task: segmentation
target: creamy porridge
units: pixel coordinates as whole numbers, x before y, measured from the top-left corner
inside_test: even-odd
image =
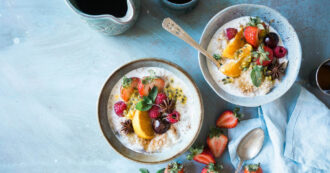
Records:
[[[249,15],[232,20],[219,28],[212,38],[208,46],[207,51],[211,53],[221,64],[220,70],[208,60],[207,65],[211,75],[218,85],[227,92],[233,95],[239,96],[250,97],[267,94],[271,89],[279,83],[282,75],[284,75],[285,69],[288,62],[286,56],[287,51],[284,47],[282,40],[277,32],[268,24],[257,18],[251,18]]]
[[[150,67],[142,67],[128,73],[120,80],[116,84],[112,90],[110,95],[108,109],[108,115],[110,124],[116,135],[123,144],[134,151],[150,153],[159,153],[171,149],[180,148],[192,139],[197,125],[190,120],[197,117],[199,112],[195,112],[196,108],[192,108],[191,105],[194,105],[196,100],[192,98],[191,90],[186,86],[184,82],[171,72],[162,68]],[[155,87],[158,90],[155,92]]]

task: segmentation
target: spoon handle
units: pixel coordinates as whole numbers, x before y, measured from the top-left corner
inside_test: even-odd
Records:
[[[212,55],[203,48],[195,41],[193,40],[191,36],[187,34],[184,30],[171,19],[169,18],[165,18],[163,21],[162,26],[163,28],[172,34],[176,36],[184,41],[199,51],[203,54],[210,60],[219,68],[220,68],[220,63],[213,58]]]
[[[238,166],[235,172],[236,173],[238,173],[240,170],[242,166],[243,162],[243,160],[241,158]]]

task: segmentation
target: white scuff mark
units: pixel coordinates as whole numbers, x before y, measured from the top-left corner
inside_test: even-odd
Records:
[[[20,43],[20,39],[16,37],[13,39],[14,44],[19,44]]]

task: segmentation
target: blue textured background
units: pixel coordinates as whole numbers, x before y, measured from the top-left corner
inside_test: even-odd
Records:
[[[234,107],[217,96],[206,83],[199,69],[196,51],[180,40],[169,34],[161,28],[161,22],[163,18],[170,16],[188,32],[194,39],[198,40],[205,25],[212,16],[221,10],[231,5],[239,3],[249,3],[264,4],[281,12],[289,21],[297,31],[302,45],[303,53],[303,59],[298,81],[314,93],[329,106],[330,102],[329,97],[322,96],[320,92],[310,86],[308,81],[309,75],[321,62],[329,57],[330,49],[328,42],[330,38],[329,29],[330,25],[329,0],[298,0],[294,1],[280,0],[263,1],[253,0],[249,1],[221,0],[201,0],[195,9],[188,14],[177,16],[162,8],[157,0],[142,0],[141,13],[136,25],[123,35],[115,37],[105,37],[93,30],[84,22],[67,6],[63,0],[0,0],[0,142],[0,172],[138,172],[138,168],[145,167],[153,172],[166,165],[144,165],[133,162],[121,157],[108,145],[99,128],[96,111],[98,95],[104,82],[112,71],[117,67],[129,61],[143,57],[155,57],[167,59],[178,64],[191,74],[201,90],[204,99],[205,109],[205,122],[198,141],[204,142],[208,128],[205,124],[212,124],[217,117],[223,110]],[[220,162],[224,163],[225,169],[228,173],[232,168],[227,151]],[[243,108],[247,118],[256,116],[256,108]],[[202,165],[188,162],[190,172],[199,172]]]

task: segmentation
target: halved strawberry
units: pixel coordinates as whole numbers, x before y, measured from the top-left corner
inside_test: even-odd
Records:
[[[224,151],[227,145],[228,141],[227,135],[226,137],[219,128],[211,128],[210,132],[207,138],[207,144],[210,149],[212,153],[215,158],[220,157]]]
[[[256,62],[257,65],[267,66],[272,62],[273,58],[273,50],[270,48],[269,47],[260,45],[258,48],[257,53],[257,57],[258,55]]]
[[[131,96],[134,92],[134,89],[137,89],[137,87],[140,81],[140,79],[136,77],[132,77],[130,78],[124,77],[123,80],[120,91],[121,95],[121,97],[125,102],[129,101],[129,100]]]
[[[251,44],[254,48],[257,48],[259,44],[259,36],[258,38],[259,31],[258,27],[252,26],[247,26],[244,30],[244,37],[247,43]]]
[[[222,113],[219,117],[216,122],[216,125],[221,128],[234,128],[238,124],[239,120],[243,115],[238,113],[240,109],[239,108],[235,108],[233,111],[229,110],[226,111]]]
[[[202,169],[201,173],[220,173],[220,170],[223,168],[222,165],[216,165],[213,163],[211,163],[209,164]]]
[[[184,169],[183,164],[176,162],[172,162],[168,164],[164,172],[165,173],[184,173]]]
[[[188,160],[192,160],[192,159],[196,161],[197,162],[205,164],[215,163],[215,160],[212,154],[209,149],[205,148],[204,147],[202,144],[201,146],[193,147],[192,147],[189,149],[190,153],[187,157]]]
[[[255,164],[245,165],[244,168],[244,173],[263,173],[262,168],[260,166],[260,162],[259,164]]]
[[[138,85],[138,89],[140,96],[148,96],[150,90],[155,86],[158,88],[158,92],[161,92],[163,89],[165,85],[165,81],[160,77],[156,77],[146,76],[147,77],[143,77],[142,81],[141,79]]]

